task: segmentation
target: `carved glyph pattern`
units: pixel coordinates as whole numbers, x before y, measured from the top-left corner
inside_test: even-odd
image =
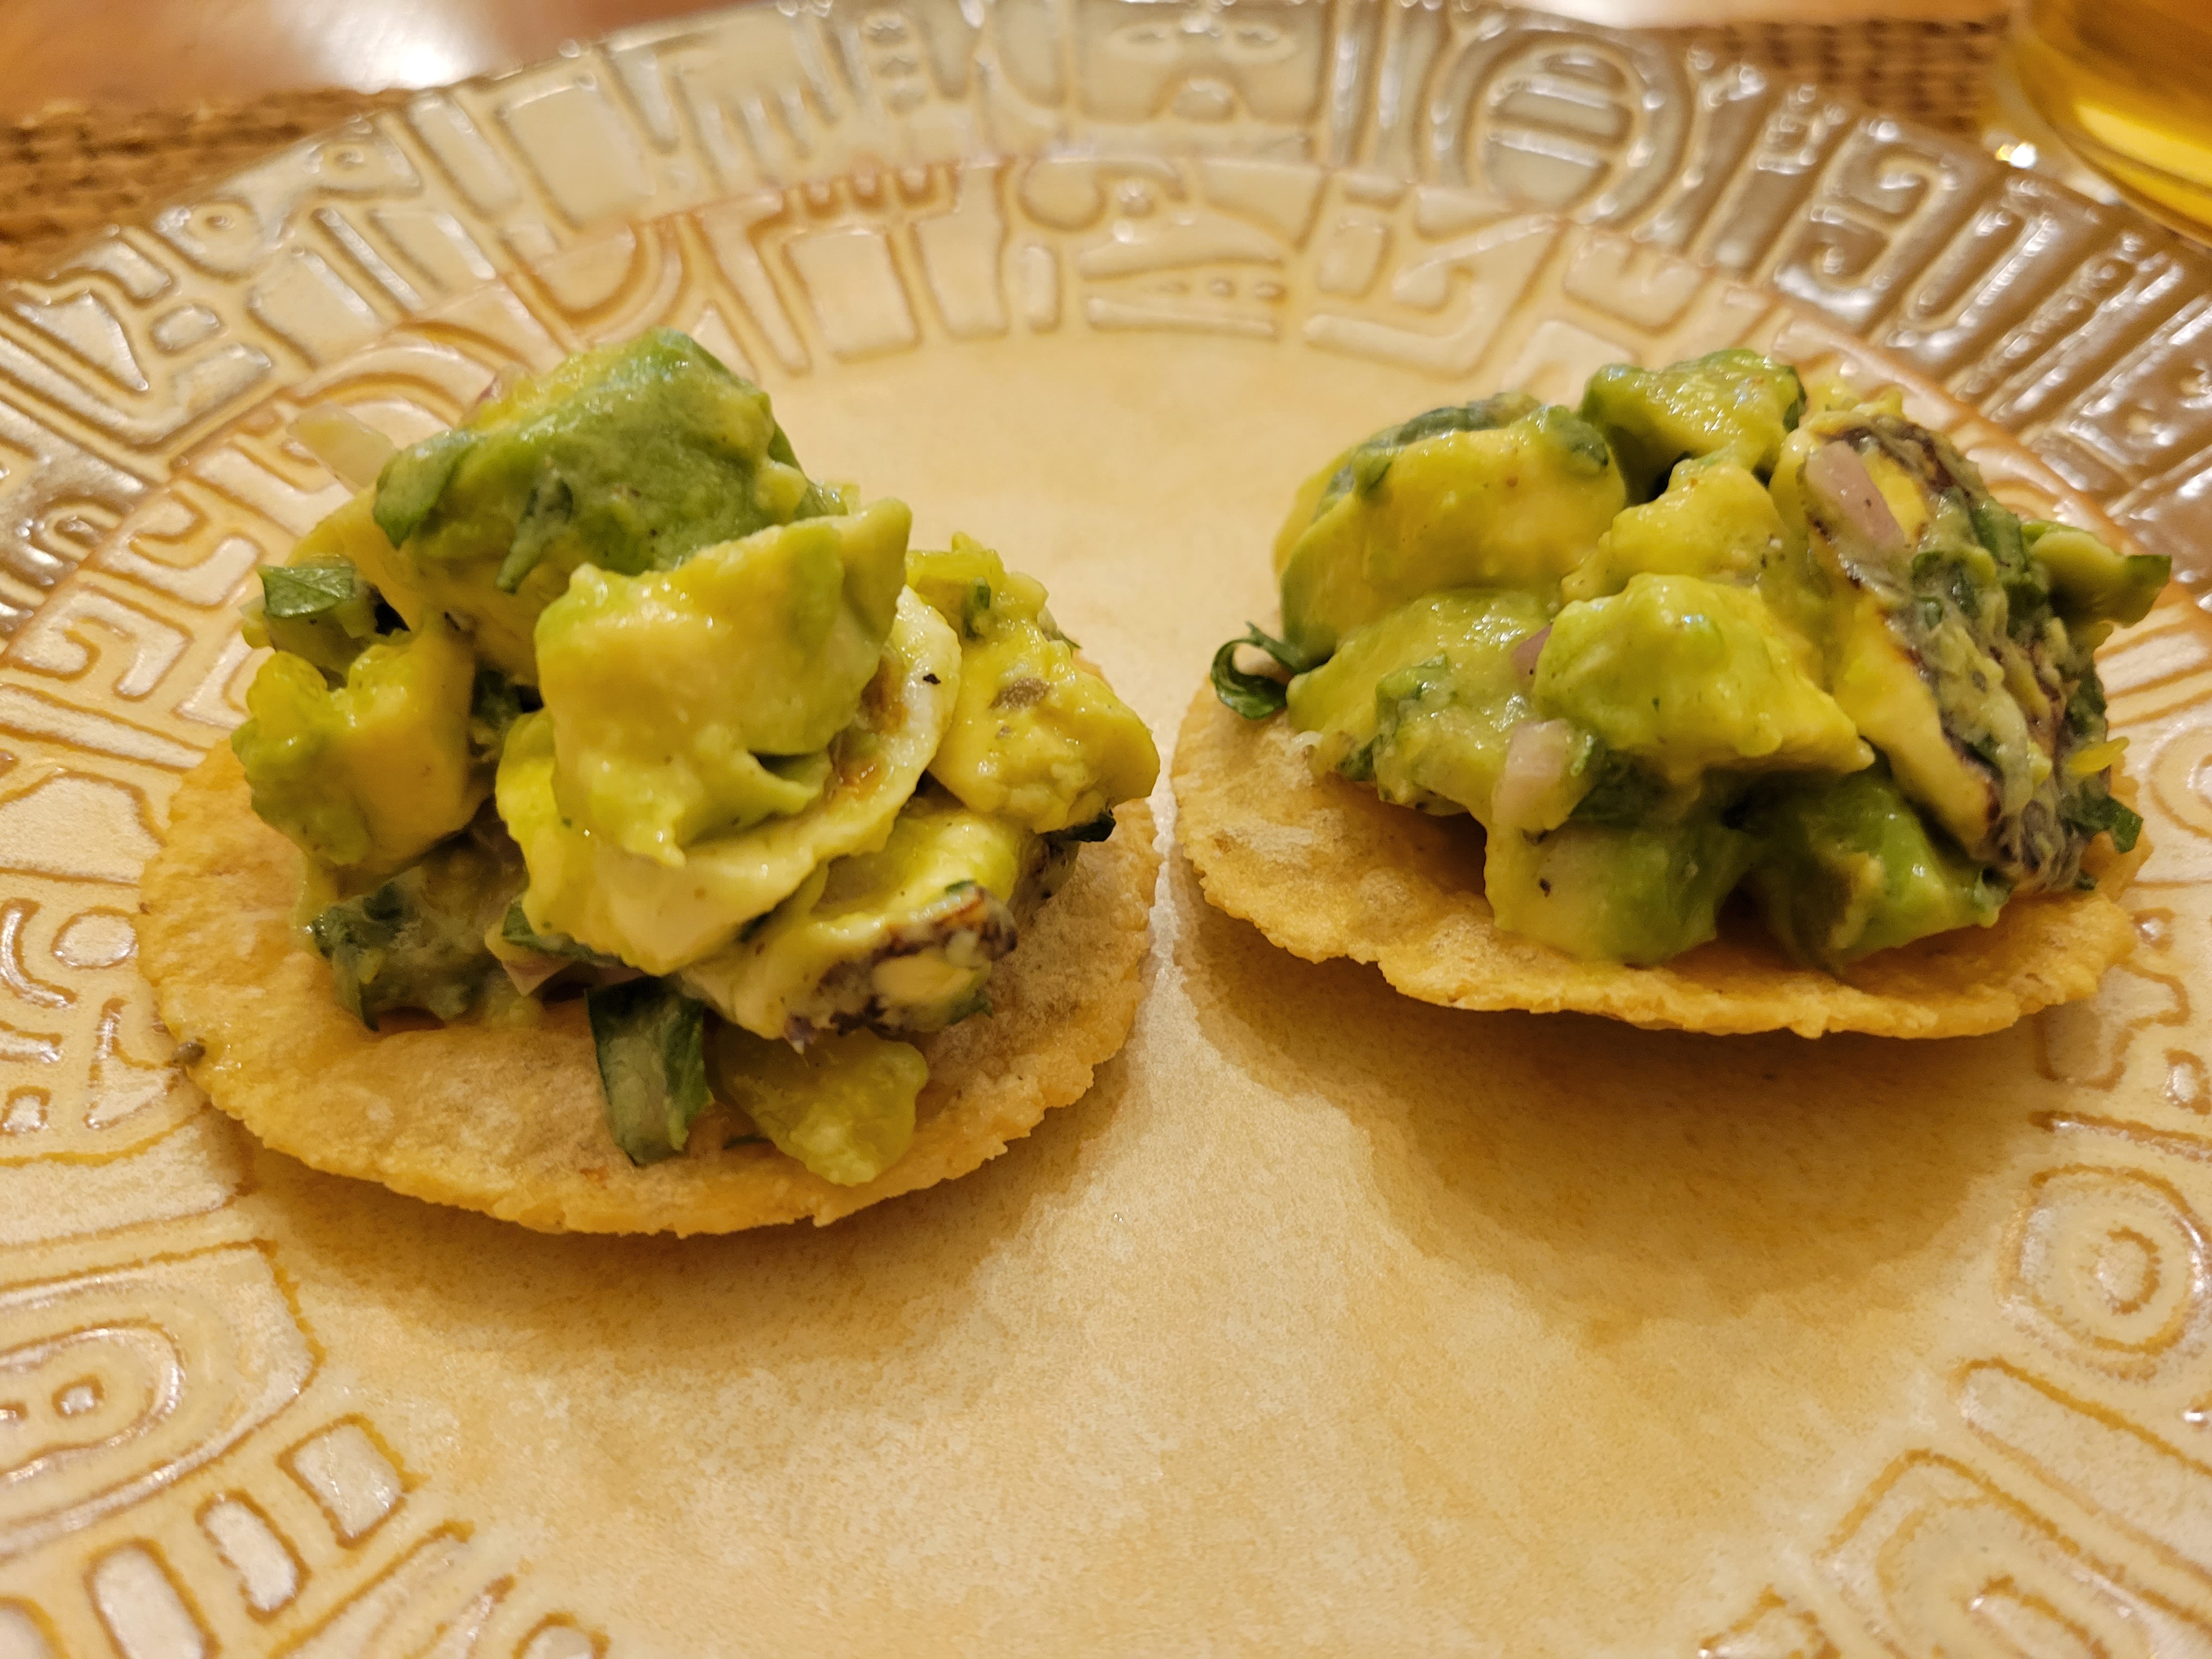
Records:
[[[1793,298],[2027,440],[2142,542],[2186,555],[2212,524],[2212,335],[2204,257],[2170,237],[1950,143],[1759,74],[1542,17],[1463,4],[1116,0],[905,0],[896,4],[753,9],[632,32],[547,66],[440,94],[284,151],[207,193],[94,242],[46,281],[14,284],[0,303],[0,623],[14,629],[204,436],[315,368],[521,269],[586,338],[618,332],[700,235],[718,256],[720,321],[767,365],[787,369],[1018,327],[1182,328],[1288,339],[1465,373],[1549,246],[1544,215],[1618,229],[1644,260],[1635,321],[1648,330],[1696,281],[1656,261],[1673,253]],[[113,627],[137,643],[142,683],[165,648],[162,625],[113,596],[77,600],[82,627]],[[659,246],[629,240],[628,264],[590,246],[635,219],[663,221]]]
[[[0,297],[0,1652],[597,1653],[605,1644],[459,1512],[436,1474],[354,1410],[240,1207],[241,1148],[173,1070],[134,962],[135,881],[179,774],[239,719],[248,660],[228,620],[251,574],[341,498],[334,481],[283,434],[302,402],[335,398],[403,441],[456,417],[497,371],[671,322],[771,382],[907,351],[1071,331],[1197,333],[1394,364],[1451,386],[1514,383],[1559,396],[1598,364],[1754,341],[1905,383],[2023,506],[2095,516],[2187,565],[2212,525],[2212,262],[2169,237],[1944,140],[1761,76],[1577,25],[1482,7],[1288,0],[903,0],[741,11],[630,33],[521,74],[446,91],[292,149]],[[2212,1320],[2212,1132],[2201,985],[2212,858],[2212,629],[2182,596],[2114,648],[2107,673],[2158,843],[2133,897],[2143,946],[2096,1000],[2040,1021],[2038,1054],[2065,1096],[1989,1285],[2016,1340],[1950,1376],[1944,1431],[1895,1453],[1859,1502],[1703,1650],[1716,1656],[2072,1650],[2167,1656],[2212,1645],[2212,1433],[2203,1350]]]

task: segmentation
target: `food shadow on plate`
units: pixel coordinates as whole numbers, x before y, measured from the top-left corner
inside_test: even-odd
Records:
[[[1192,867],[1177,852],[1165,874],[1182,921],[1176,955],[1201,1035],[1224,1063],[1287,1102],[1319,1100],[1353,1121],[1371,1148],[1371,1188],[1413,1247],[1475,1276],[1502,1275],[1601,1335],[1659,1319],[1723,1321],[1768,1294],[1865,1286],[1886,1265],[1939,1249],[1947,1228],[1980,1225],[1973,1197],[2016,1160],[2031,1113],[2051,1105],[2057,1090],[2037,1073],[2033,1032],[2026,1024],[1984,1038],[1911,1042],[1856,1036],[1711,1036],[1642,1030],[1590,1016],[1453,1011],[1400,995],[1373,967],[1346,960],[1311,964],[1273,946],[1257,929],[1206,904]]]
[[[1031,1225],[1045,1224],[1080,1182],[1130,1083],[1126,1059],[1120,1054],[1099,1066],[1090,1091],[969,1175],[871,1206],[823,1229],[799,1222],[720,1236],[547,1234],[396,1193],[374,1183],[325,1174],[251,1142],[252,1198],[308,1299],[329,1298],[349,1318],[382,1312],[427,1347],[495,1340],[526,1365],[528,1352],[587,1345],[618,1368],[628,1348],[642,1370],[724,1363],[734,1353],[763,1365],[844,1358],[866,1363],[954,1316],[981,1269]]]

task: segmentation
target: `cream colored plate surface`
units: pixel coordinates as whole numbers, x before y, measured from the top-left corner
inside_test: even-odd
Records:
[[[2172,240],[1923,132],[1574,24],[1455,5],[839,2],[638,32],[301,146],[6,295],[0,349],[0,1655],[785,1653],[2202,1654],[2212,1650],[2212,1138],[2200,993],[2212,917],[2212,629],[2179,592],[2106,659],[2159,848],[2132,893],[2143,945],[2096,1001],[1972,1043],[1670,1038],[1578,1019],[1454,1015],[1395,998],[1369,970],[1300,964],[1206,907],[1171,858],[1137,1034],[1091,1094],[982,1172],[833,1227],[686,1243],[542,1238],[260,1154],[176,1078],[132,961],[135,883],[179,772],[235,721],[245,660],[228,607],[338,493],[280,429],[302,399],[335,397],[403,438],[454,417],[496,368],[672,321],[768,383],[811,468],[910,499],[925,541],[967,528],[1050,581],[1057,612],[1165,737],[1218,641],[1268,605],[1265,542],[1304,468],[1388,417],[1510,383],[1561,394],[1593,365],[1747,339],[1903,378],[2018,501],[2095,516],[2186,559],[2212,524],[2212,271]]]

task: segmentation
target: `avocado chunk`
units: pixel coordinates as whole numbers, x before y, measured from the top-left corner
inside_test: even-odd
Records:
[[[951,723],[961,673],[959,641],[936,613],[910,592],[902,592],[881,665],[863,694],[859,714],[828,747],[828,773],[816,799],[799,811],[694,841],[672,864],[634,853],[566,817],[558,801],[554,726],[548,712],[525,714],[507,733],[497,774],[497,809],[524,852],[531,879],[521,902],[529,927],[543,936],[558,934],[650,974],[665,975],[728,945],[745,924],[790,896],[822,861],[882,847]]]
[[[1018,823],[975,813],[936,790],[926,790],[905,805],[882,849],[838,859],[817,869],[805,885],[738,944],[684,970],[683,983],[731,1021],[760,1035],[804,1044],[820,1034],[865,1026],[887,1034],[933,1031],[988,1007],[987,987],[994,963],[1015,947],[1018,917],[1035,906],[1047,867],[1047,844]]]
[[[2119,555],[2086,531],[2041,520],[2021,526],[2027,551],[2042,570],[2049,585],[2052,605],[2069,624],[2078,628],[2101,623],[2130,625],[2143,619],[2172,576],[2171,559],[2166,556]]]
[[[1755,585],[1764,570],[1784,556],[1788,537],[1768,489],[1750,471],[1723,458],[1679,465],[1663,491],[1653,501],[1627,507],[1617,516],[1595,550],[1563,580],[1561,595],[1569,601],[1601,598],[1620,592],[1633,576],[1643,574],[1688,575],[1738,586]]]
[[[1653,371],[1619,363],[1599,369],[1587,382],[1580,414],[1602,434],[1616,459],[1631,499],[1644,502],[1656,495],[1678,462],[1686,458],[1717,457],[1762,477],[1772,471],[1786,434],[1796,425],[1805,406],[1804,387],[1795,368],[1747,349],[1723,349]]]
[[[960,681],[952,722],[930,767],[931,775],[975,811],[1006,817],[1040,835],[1089,823],[1122,802],[1147,796],[1157,781],[1159,756],[1147,727],[1098,675],[1084,665],[1050,619],[1043,587],[1031,578],[1006,570],[997,553],[959,534],[948,551],[915,551],[907,558],[907,581],[960,635]]]
[[[315,946],[331,965],[336,1000],[374,1031],[384,1012],[416,1008],[451,1021],[470,1012],[497,965],[485,938],[522,884],[523,872],[514,844],[492,815],[480,811],[468,830],[431,849],[420,861],[365,894],[327,906],[308,925]]]
[[[717,1021],[708,1040],[708,1057],[714,1093],[745,1114],[776,1147],[823,1180],[845,1187],[872,1181],[904,1155],[913,1141],[916,1100],[929,1075],[927,1061],[915,1047],[860,1030],[817,1039],[803,1051]]]
[[[1796,960],[1834,972],[1866,955],[1959,927],[1993,924],[2008,893],[2003,885],[1958,849],[1947,836],[1927,826],[1883,765],[1833,780],[1792,780],[1758,803],[1745,824],[1759,848],[1746,882],[1773,935]]]
[[[706,1008],[661,980],[646,978],[594,988],[585,997],[602,1085],[605,1121],[616,1143],[635,1164],[643,1165],[673,1156],[686,1146],[692,1125],[710,1103],[705,1056]]]
[[[1567,720],[1678,787],[1693,788],[1710,769],[1853,771],[1873,759],[1844,710],[1799,666],[1796,648],[1755,592],[1693,576],[1636,575],[1618,595],[1569,604],[1558,614],[1538,659],[1533,690],[1534,708],[1545,718]]]
[[[262,595],[247,605],[241,630],[248,645],[270,647],[309,660],[332,679],[341,679],[354,659],[379,635],[379,595],[349,561],[331,560],[260,568]]]
[[[1531,713],[1514,651],[1545,627],[1546,607],[1534,595],[1516,591],[1457,589],[1419,599],[1350,633],[1328,663],[1291,681],[1287,706],[1293,727],[1316,736],[1307,757],[1317,775],[1333,770],[1354,781],[1370,781],[1385,800],[1438,812],[1467,811],[1488,823],[1492,791],[1505,760],[1510,730]]]
[[[1296,540],[1280,574],[1285,639],[1307,663],[1317,663],[1334,653],[1341,637],[1425,594],[1460,587],[1517,588],[1548,599],[1565,574],[1589,556],[1626,501],[1620,475],[1599,433],[1566,409],[1541,405],[1495,426],[1422,434],[1424,416],[1368,441],[1339,470],[1344,489],[1321,496],[1315,515]]]
[[[246,771],[256,812],[325,868],[364,879],[395,872],[468,823],[488,792],[490,778],[470,740],[477,668],[466,641],[440,619],[426,628],[380,639],[353,658],[341,685],[331,687],[322,671],[302,657],[280,651],[263,664],[247,693],[248,720],[232,734],[231,744]]]
[[[1485,893],[1501,929],[1542,942],[1578,957],[1649,966],[1664,961],[1715,937],[1718,908],[1749,866],[1756,847],[1751,836],[1726,826],[1709,807],[1676,821],[1620,826],[1572,821],[1539,836],[1508,830],[1491,834],[1485,861]]]
[[[466,624],[484,656],[518,680],[535,684],[530,633],[538,611],[567,587],[571,572],[586,564],[627,575],[673,568],[695,551],[780,524],[840,510],[836,496],[810,483],[775,420],[766,395],[675,330],[656,329],[625,343],[580,354],[483,404],[459,427],[398,452],[387,464],[373,494],[373,518],[391,545],[398,548],[423,600]]]
[[[1340,454],[1305,480],[1294,496],[1291,511],[1278,532],[1273,546],[1273,567],[1279,580],[1298,540],[1321,512],[1364,483],[1371,488],[1405,446],[1447,433],[1495,430],[1542,408],[1539,399],[1519,391],[1508,391],[1465,404],[1437,407],[1377,432]]]
[[[819,798],[829,777],[828,744],[858,714],[862,692],[878,669],[903,582],[908,509],[887,500],[854,515],[810,519],[699,550],[676,569],[634,576],[583,566],[535,625],[538,684],[555,737],[554,797],[574,825],[629,852],[673,867],[693,841],[799,811]]]

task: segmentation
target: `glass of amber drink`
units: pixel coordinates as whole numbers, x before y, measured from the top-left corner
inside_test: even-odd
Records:
[[[2212,0],[2019,0],[2013,44],[2019,82],[2035,109],[2078,154],[2137,205],[2200,240],[2212,239]]]

